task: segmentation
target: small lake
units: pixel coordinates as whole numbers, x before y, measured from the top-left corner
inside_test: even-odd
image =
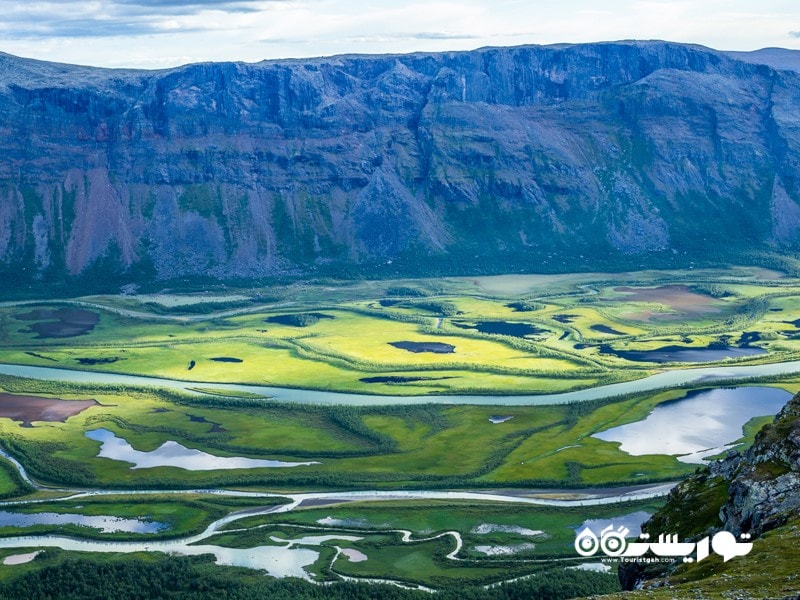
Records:
[[[600,352],[604,354],[610,354],[629,361],[638,362],[668,363],[673,362],[714,362],[730,358],[735,358],[765,354],[766,350],[756,347],[750,347],[724,346],[719,348],[715,347],[698,347],[694,348],[681,346],[666,346],[652,350],[617,350],[609,345],[601,345]]]
[[[587,527],[599,538],[602,530],[612,524],[615,531],[620,527],[626,527],[630,531],[626,537],[638,537],[641,532],[641,525],[651,517],[651,513],[644,511],[635,512],[606,519],[589,519],[584,521],[581,525],[572,527],[576,532],[580,532]]]
[[[39,525],[73,525],[97,529],[104,533],[124,532],[129,533],[156,533],[168,528],[167,524],[159,522],[102,515],[84,515],[72,513],[55,513],[51,512],[31,513],[0,511],[0,527],[29,527]]]
[[[296,327],[306,327],[314,324],[323,319],[334,319],[334,316],[322,313],[314,312],[308,313],[295,313],[268,317],[265,322],[274,324],[285,325]]]
[[[69,551],[84,552],[104,552],[127,553],[152,551],[185,556],[213,555],[217,565],[244,567],[264,571],[269,575],[275,577],[296,577],[308,580],[309,576],[306,570],[319,558],[319,552],[305,548],[295,548],[283,546],[261,546],[249,548],[228,548],[212,545],[193,545],[201,536],[173,542],[110,542],[82,540],[61,536],[0,538],[0,548],[54,547]]]
[[[614,329],[612,327],[602,324],[594,324],[589,327],[589,329],[597,332],[612,335],[626,335],[625,333]]]
[[[359,378],[359,381],[366,383],[385,383],[396,384],[411,383],[427,381],[438,381],[452,379],[456,378],[451,376],[439,377],[413,376],[376,376]]]
[[[413,353],[426,353],[447,354],[454,353],[455,349],[453,345],[440,342],[422,342],[400,341],[398,342],[389,342],[388,344],[399,349],[406,350]]]
[[[659,404],[644,420],[609,429],[592,436],[606,441],[620,442],[620,449],[632,455],[663,454],[676,456],[681,462],[702,464],[704,458],[724,452],[727,445],[742,437],[744,424],[756,416],[775,415],[793,395],[782,389],[766,387],[739,387],[735,388],[720,388],[690,392],[684,398]]]
[[[75,337],[88,333],[99,323],[100,315],[94,311],[70,308],[61,308],[57,309],[36,309],[29,312],[15,315],[15,319],[23,321],[38,321],[28,326],[28,331],[38,334],[36,339],[60,338]]]
[[[126,440],[105,429],[98,429],[86,432],[86,437],[102,443],[97,457],[133,463],[132,469],[138,469],[168,466],[194,471],[227,469],[280,468],[306,466],[321,463],[317,462],[286,462],[274,460],[253,459],[244,457],[227,457],[217,456],[198,450],[188,448],[174,441],[164,442],[158,449],[148,452],[135,450]]]
[[[537,327],[533,325],[526,323],[499,321],[478,321],[474,325],[461,322],[452,322],[453,326],[464,329],[476,330],[481,333],[489,334],[504,335],[523,338],[530,335],[549,333],[549,330]]]

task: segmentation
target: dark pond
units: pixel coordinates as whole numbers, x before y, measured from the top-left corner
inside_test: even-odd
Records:
[[[408,383],[426,381],[437,381],[451,379],[456,377],[423,377],[419,376],[415,377],[409,376],[374,376],[372,377],[368,377],[360,378],[359,381],[366,383]]]
[[[388,342],[391,346],[411,352],[416,353],[423,353],[427,352],[431,353],[444,354],[454,353],[455,347],[454,345],[438,342],[422,342],[401,341],[397,342]]]
[[[298,327],[306,327],[314,324],[323,319],[332,319],[335,317],[322,313],[313,312],[309,313],[298,313],[272,316],[266,319],[265,322]]]
[[[688,463],[701,463],[704,458],[718,454],[725,450],[725,445],[738,440],[742,435],[744,425],[753,417],[776,414],[791,397],[790,393],[781,388],[755,387],[722,388],[692,391],[682,398],[659,404],[644,420],[619,426],[596,434],[592,437],[620,443],[620,449],[632,455],[660,454],[677,455],[680,461]]]
[[[103,358],[79,358],[75,359],[79,364],[89,366],[96,365],[111,364],[123,359],[120,357],[105,357]]]
[[[38,309],[25,313],[14,315],[15,319],[23,321],[39,321],[30,324],[25,331],[37,334],[37,339],[74,337],[88,333],[96,326],[100,319],[100,314],[87,310],[67,308],[53,309]]]
[[[577,315],[573,314],[561,314],[552,316],[552,319],[560,323],[564,324],[568,324],[573,322]]]
[[[590,325],[590,329],[598,332],[613,335],[627,335],[623,332],[621,332],[603,324]]]
[[[205,418],[206,417],[185,413],[191,422],[205,423],[213,426],[209,429],[209,433],[227,432],[228,430],[222,427],[219,423],[210,421]]]
[[[737,344],[743,347],[747,346],[750,344],[761,340],[761,336],[760,332],[752,331],[754,332],[743,332],[737,342]]]
[[[244,362],[243,359],[238,358],[234,357],[214,357],[210,359],[211,361],[229,363],[240,363]]]
[[[629,361],[640,362],[668,363],[673,362],[712,362],[729,358],[749,356],[764,354],[766,350],[756,347],[743,347],[727,346],[719,347],[713,346],[692,348],[674,345],[666,346],[652,350],[617,350],[606,343],[600,346],[601,354],[610,354]]]
[[[47,360],[53,362],[59,362],[56,359],[36,353],[37,352],[26,351],[25,354],[30,356],[44,360]]]
[[[527,323],[522,323],[499,321],[481,321],[472,325],[464,323],[453,322],[453,325],[462,329],[471,329],[476,330],[482,333],[504,335],[516,337],[522,337],[549,332],[549,330],[543,329]]]

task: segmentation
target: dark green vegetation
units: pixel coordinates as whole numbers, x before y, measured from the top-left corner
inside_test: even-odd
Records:
[[[18,470],[6,460],[0,458],[0,499],[12,498],[32,492],[33,490],[20,476]]]
[[[722,558],[713,554],[700,563],[680,566],[664,580],[660,578],[649,584],[641,591],[632,591],[611,595],[608,599],[627,600],[651,599],[656,600],[671,600],[675,598],[693,597],[718,599],[736,597],[771,598],[796,598],[800,590],[797,574],[797,565],[800,560],[799,543],[800,521],[795,516],[781,526],[769,531],[756,540],[749,554],[724,562]]]
[[[13,575],[1,569],[0,596],[4,600],[99,600],[162,600],[264,600],[422,600],[430,597],[430,593],[407,590],[388,585],[349,583],[337,583],[321,587],[304,581],[267,579],[246,569],[216,566],[202,558],[173,557],[168,559],[160,555],[113,556],[89,555],[76,559],[65,553],[49,550],[43,556]],[[618,589],[615,577],[597,573],[555,570],[539,576],[489,589],[463,586],[456,590],[442,590],[436,597],[444,600],[513,600],[534,598],[550,600],[610,592]]]

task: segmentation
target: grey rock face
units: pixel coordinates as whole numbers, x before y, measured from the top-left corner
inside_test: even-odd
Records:
[[[712,466],[712,474],[719,473],[730,480],[730,498],[720,511],[720,518],[728,530],[734,533],[749,532],[757,535],[782,524],[789,515],[796,514],[800,511],[800,397],[796,397],[780,413],[773,424],[765,427],[758,435],[755,443],[745,454]]]
[[[659,42],[623,42],[567,46],[484,49],[470,52],[191,65],[163,71],[108,70],[50,64],[0,54],[0,270],[78,274],[97,261],[115,262],[121,269],[148,263],[160,278],[201,275],[223,278],[312,272],[325,266],[364,267],[405,260],[410,265],[452,264],[477,257],[496,271],[509,263],[534,270],[578,267],[580,255],[651,264],[666,257],[698,258],[797,247],[800,237],[800,76],[699,47]]]
[[[722,460],[712,462],[705,468],[681,482],[669,494],[666,505],[652,516],[642,527],[652,534],[666,532],[689,532],[696,540],[723,529],[735,534],[748,533],[755,537],[784,524],[789,517],[796,516],[800,510],[800,393],[779,412],[772,424],[767,425],[757,434],[754,444],[743,454],[733,450]],[[648,580],[648,586],[658,586],[659,580],[676,565],[650,564],[627,562],[619,565],[618,574],[624,589],[631,590]]]

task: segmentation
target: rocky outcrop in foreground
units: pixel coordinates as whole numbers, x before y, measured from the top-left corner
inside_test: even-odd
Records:
[[[797,247],[800,234],[800,74],[696,46],[659,42],[619,42],[597,44],[492,48],[461,52],[190,65],[162,71],[111,70],[46,63],[0,54],[0,275],[33,280],[72,277],[93,269],[97,276],[128,270],[134,279],[204,276],[222,278],[320,274],[427,274],[524,270],[533,272],[674,265],[740,260],[742,256]]]
[[[772,424],[767,425],[757,434],[754,444],[743,454],[733,451],[723,460],[713,462],[674,488],[665,506],[642,527],[652,535],[680,532],[681,537],[698,539],[722,529],[737,535],[748,532],[756,540],[764,534],[781,527],[789,521],[800,517],[800,393],[779,412]],[[662,565],[651,566],[632,563],[622,563],[619,572],[624,589],[632,589],[648,579],[662,578],[666,573]],[[743,563],[754,562],[754,556],[749,556]],[[780,556],[785,561],[791,558]]]
[[[757,536],[783,524],[790,516],[800,514],[800,396],[796,396],[780,413],[773,424],[767,426],[759,432],[754,445],[743,455],[735,455],[713,464],[709,469],[712,476],[718,476],[730,482],[728,500],[720,511],[720,518],[725,529],[737,534],[744,532]]]

